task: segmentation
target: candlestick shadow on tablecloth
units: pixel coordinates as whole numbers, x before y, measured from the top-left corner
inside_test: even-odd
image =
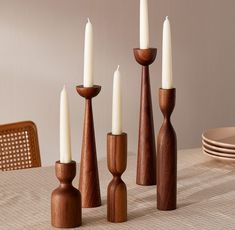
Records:
[[[74,228],[80,226],[82,223],[81,212],[82,214],[81,205],[81,195],[78,189],[74,188],[72,185],[72,181],[76,175],[76,162],[72,161],[69,163],[60,163],[60,161],[56,161],[55,167],[56,175],[60,182],[60,186],[52,192],[51,199],[51,222],[52,226],[59,228]]]
[[[175,106],[175,96],[176,92],[175,88],[169,89],[165,89],[159,88],[159,105],[164,117],[164,120],[158,135],[157,148],[157,208],[160,210],[171,210],[176,209],[177,197],[177,141],[176,134],[170,120],[171,115]]]
[[[95,85],[92,87],[84,87],[81,85],[76,87],[77,91],[79,95],[85,98],[85,112],[84,121],[83,136],[81,158],[80,172],[79,183],[79,189],[81,193],[82,197],[82,208],[88,208],[97,207],[101,205],[101,200],[99,180],[96,151],[95,135],[93,119],[92,104],[92,98],[98,95],[101,89],[101,86]]]
[[[139,128],[138,151],[137,168],[136,183],[140,185],[156,185],[156,153],[155,138],[153,117],[152,106],[151,91],[149,75],[149,67],[154,61],[156,57],[157,53],[157,49],[153,48],[144,49],[134,48],[134,55],[137,62],[142,65],[141,88],[140,109]]]

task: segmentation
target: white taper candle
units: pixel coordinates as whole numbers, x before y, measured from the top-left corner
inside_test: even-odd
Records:
[[[70,119],[69,108],[68,97],[67,92],[65,86],[61,92],[60,99],[60,162],[63,163],[67,163],[71,162],[72,158],[71,151],[71,146],[70,127]]]
[[[113,95],[112,114],[112,134],[114,135],[118,135],[122,134],[122,102],[121,83],[121,75],[119,69],[119,65],[114,73],[113,82]]]
[[[169,16],[167,16],[164,22],[163,27],[163,36],[162,55],[162,88],[165,89],[169,89],[173,88],[172,68],[172,55],[171,36],[171,32],[170,23],[168,17]]]
[[[148,10],[148,0],[140,0],[140,33],[140,49],[148,49],[149,47],[149,27]]]
[[[86,87],[92,87],[93,85],[93,47],[93,27],[88,17],[88,20],[86,24],[85,32],[85,36],[84,55],[84,81],[83,86]]]

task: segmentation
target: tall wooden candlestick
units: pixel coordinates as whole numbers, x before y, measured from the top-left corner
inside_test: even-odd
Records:
[[[176,134],[170,120],[171,115],[175,106],[175,102],[176,92],[175,88],[169,89],[164,89],[160,88],[159,91],[159,105],[164,117],[163,123],[158,135],[157,150],[157,208],[160,210],[172,210],[176,209],[177,195],[177,141]]]
[[[144,49],[134,48],[134,55],[136,60],[142,67],[141,88],[140,109],[139,132],[138,149],[137,170],[136,183],[140,185],[156,185],[156,153],[155,138],[153,116],[152,108],[151,91],[149,75],[149,67],[154,61],[156,57],[157,53],[157,49],[153,48]]]
[[[92,104],[92,98],[98,95],[101,89],[101,86],[95,85],[92,87],[84,87],[80,85],[76,87],[77,91],[81,96],[85,98],[85,115],[84,120],[83,139],[81,157],[80,168],[80,172],[79,189],[81,193],[82,197],[82,208],[88,208],[97,207],[101,205],[101,201],[99,180],[97,160],[96,151],[95,134],[93,121]]]
[[[113,178],[111,182],[110,182],[108,186],[107,197],[107,217],[108,221],[117,223],[119,222],[123,222],[127,220],[127,191],[125,183],[122,181],[121,176],[126,169],[127,161],[127,134],[123,133],[119,135],[114,135],[108,132],[107,139],[107,159],[109,171],[113,174]]]
[[[55,167],[56,175],[60,182],[60,186],[52,192],[51,201],[51,220],[52,226],[59,228],[74,228],[80,226],[82,222],[81,217],[81,195],[79,191],[72,186],[72,181],[76,174],[76,162],[72,161],[69,163],[60,163],[60,161],[57,161]]]

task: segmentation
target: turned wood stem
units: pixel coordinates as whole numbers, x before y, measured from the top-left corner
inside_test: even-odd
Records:
[[[82,197],[82,208],[88,208],[97,207],[101,205],[101,200],[99,180],[98,167],[96,150],[95,133],[93,120],[92,103],[92,98],[98,94],[100,90],[100,86],[96,86],[88,88],[83,87],[78,85],[77,90],[80,95],[86,98],[85,101],[85,109],[84,122],[83,135],[82,148],[81,157],[80,170],[79,189],[81,193]]]
[[[150,81],[149,66],[154,61],[156,57],[157,49],[150,48],[152,49],[143,49],[145,50],[138,49],[134,49],[135,58],[138,63],[142,65],[141,87],[140,108],[139,128],[138,149],[137,166],[137,170],[136,183],[140,185],[156,185],[156,153],[155,138],[154,127],[152,106],[151,91]]]
[[[123,133],[120,135],[112,135],[110,132],[107,136],[107,160],[109,171],[112,173],[113,177],[112,181],[109,183],[107,191],[107,217],[108,221],[117,223],[127,221],[127,189],[125,184],[121,178],[121,176],[126,169],[127,161],[127,134]]]
[[[176,209],[177,197],[177,141],[176,134],[173,127],[171,123],[170,117],[174,109],[175,105],[175,89],[159,89],[159,105],[164,117],[164,120],[159,132],[158,136],[157,151],[157,183],[158,181],[157,188],[157,208],[160,210],[172,210]]]
[[[80,191],[72,186],[72,181],[76,174],[76,162],[72,161],[71,163],[64,164],[57,161],[55,167],[57,177],[60,182],[59,187],[52,192],[51,201],[51,220],[52,226],[59,228],[74,228],[80,226],[82,222],[81,217],[81,196]]]

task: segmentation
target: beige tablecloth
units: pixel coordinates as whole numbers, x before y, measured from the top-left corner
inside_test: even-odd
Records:
[[[185,229],[212,229],[214,230],[235,229],[235,163],[228,163],[216,161],[203,154],[200,149],[178,151],[178,209],[174,211],[158,211],[156,208],[156,190],[155,186],[145,187],[135,185],[136,160],[136,156],[130,154],[128,160],[128,167],[123,177],[128,187],[128,221],[120,224],[115,224],[107,222],[106,217],[106,189],[112,175],[108,172],[105,159],[101,160],[99,164],[100,180],[103,206],[92,209],[83,209],[83,225],[80,229],[152,229],[174,229],[178,230]],[[54,167],[42,167],[42,168],[5,172],[0,172],[0,230],[14,229],[25,230],[39,230],[53,229],[50,224],[50,199],[51,191],[59,184],[54,174]],[[73,182],[77,186],[77,179]]]

